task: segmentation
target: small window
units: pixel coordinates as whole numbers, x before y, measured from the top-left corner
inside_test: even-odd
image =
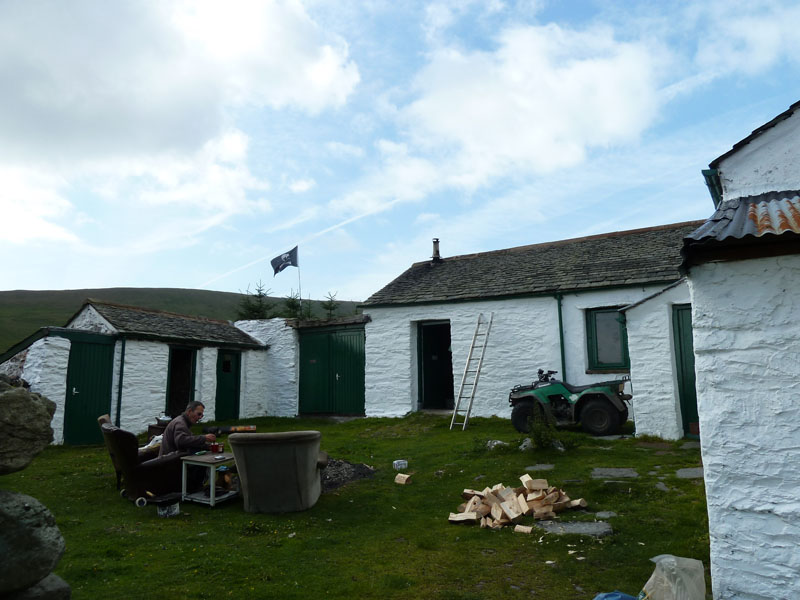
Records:
[[[626,326],[623,314],[619,312],[618,308],[609,308],[591,309],[586,311],[587,342],[588,348],[588,371],[602,371],[628,370],[630,366],[628,351]]]

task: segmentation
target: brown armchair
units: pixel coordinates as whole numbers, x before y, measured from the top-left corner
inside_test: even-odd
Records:
[[[121,494],[135,502],[139,506],[143,506],[149,501],[158,501],[158,498],[170,494],[181,493],[182,472],[181,453],[173,453],[160,457],[141,460],[138,450],[138,441],[135,435],[110,424],[102,424],[101,430],[112,461],[123,481],[125,488]]]
[[[116,489],[120,491],[121,487],[122,470],[104,434],[103,437],[116,473]],[[159,452],[158,446],[150,448],[138,448],[138,463],[158,457]],[[114,426],[111,420],[109,414],[103,414],[97,420],[102,434],[104,425]]]
[[[318,430],[270,433],[233,433],[228,439],[234,454],[246,512],[277,513],[305,510],[313,506],[318,499],[321,492],[320,470],[327,466],[328,455],[320,450],[321,434]]]

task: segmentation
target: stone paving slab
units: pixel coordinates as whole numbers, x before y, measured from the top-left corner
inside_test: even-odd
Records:
[[[610,524],[601,521],[591,522],[568,522],[541,521],[535,524],[535,526],[549,533],[560,535],[563,534],[573,534],[586,535],[598,538],[604,537],[612,534],[613,530]]]
[[[635,469],[629,468],[593,468],[591,475],[593,479],[618,478],[638,478],[639,476]]]
[[[554,469],[555,465],[551,464],[538,464],[534,465],[525,467],[525,471],[546,471]]]
[[[679,469],[676,473],[676,477],[684,479],[702,479],[704,475],[703,467],[695,467],[693,468],[685,468]]]
[[[701,445],[699,441],[688,441],[683,443],[680,447],[682,449],[697,449],[701,448]]]

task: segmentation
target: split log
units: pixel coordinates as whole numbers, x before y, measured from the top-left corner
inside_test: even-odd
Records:
[[[473,496],[466,504],[464,512],[476,512],[478,506],[482,505],[482,501],[478,496]]]
[[[485,503],[481,503],[477,508],[476,511],[481,517],[485,517],[491,513],[491,506]]]
[[[545,479],[533,479],[527,489],[534,490],[544,490],[548,488],[550,483]]]
[[[533,529],[531,526],[517,525],[516,525],[514,529],[515,534],[516,533],[520,533],[531,534]]]
[[[543,510],[539,511],[534,511],[534,519],[541,520],[552,519],[556,517],[556,513],[550,510]]]
[[[469,523],[473,524],[478,522],[479,520],[477,513],[473,512],[467,512],[463,513],[449,513],[449,523]]]
[[[408,474],[404,474],[398,473],[395,478],[394,482],[401,485],[406,485],[411,483],[410,479],[412,475]]]
[[[529,514],[531,511],[531,509],[526,501],[524,496],[521,494],[516,498],[519,509],[522,514],[525,515]]]
[[[492,504],[490,511],[491,516],[495,521],[500,520],[503,516],[503,511],[500,503]]]
[[[570,501],[569,506],[571,508],[584,508],[588,505],[587,504],[586,500],[582,498],[579,499]]]
[[[477,496],[480,498],[484,498],[484,492],[476,490],[470,489],[464,489],[462,493],[462,498],[469,501],[473,497]]]
[[[525,474],[519,478],[523,485],[526,489],[531,490],[530,484],[534,481],[533,480],[529,474]]]
[[[521,517],[523,515],[519,512],[517,503],[514,501],[503,501],[500,505],[504,513],[508,520],[513,522]]]

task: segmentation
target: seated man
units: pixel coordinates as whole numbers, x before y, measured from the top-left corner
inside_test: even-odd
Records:
[[[217,441],[215,434],[193,435],[190,428],[202,419],[204,414],[204,404],[198,401],[192,401],[187,406],[185,412],[172,420],[167,426],[163,433],[159,454],[161,456],[177,451],[190,452],[207,449],[207,444]],[[203,467],[189,465],[187,473],[187,488],[190,493],[201,489],[206,471]]]
[[[187,406],[185,412],[172,420],[167,426],[163,434],[159,457],[176,451],[190,451],[205,450],[207,444],[215,442],[216,438],[215,434],[192,435],[190,427],[203,419],[205,405],[201,401],[192,401]]]

